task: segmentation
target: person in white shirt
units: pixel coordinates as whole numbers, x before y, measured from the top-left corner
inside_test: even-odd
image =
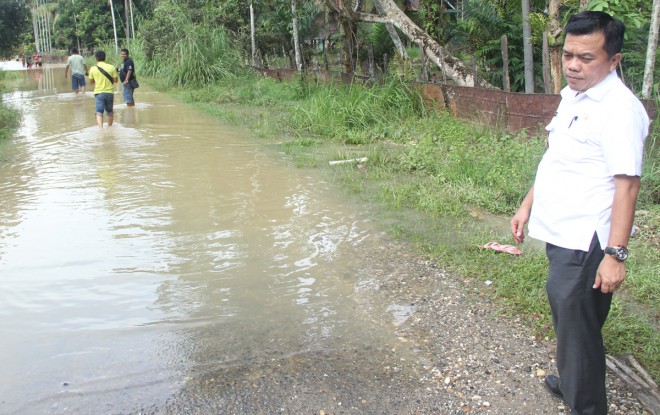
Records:
[[[71,70],[72,90],[76,93],[80,92],[84,93],[86,84],[85,81],[85,77],[88,73],[88,68],[79,52],[77,48],[73,46],[72,51],[72,55],[68,57],[64,75],[66,80],[70,68]]]
[[[561,92],[561,101],[554,117],[548,126],[548,148],[538,168],[534,184],[511,221],[511,230],[516,243],[524,242],[524,227],[529,221],[529,236],[545,242],[549,265],[546,288],[557,339],[557,368],[560,376],[549,375],[545,379],[546,388],[569,405],[572,415],[604,415],[608,410],[605,383],[605,353],[601,330],[609,312],[613,292],[619,288],[626,276],[627,245],[631,234],[642,167],[643,145],[649,129],[649,119],[642,104],[617,76],[616,67],[620,61],[625,28],[622,22],[603,12],[585,11],[572,16],[565,27],[566,36],[563,48],[563,73],[568,84]]]

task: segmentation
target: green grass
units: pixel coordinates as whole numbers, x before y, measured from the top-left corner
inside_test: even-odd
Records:
[[[0,140],[10,137],[18,126],[20,122],[21,116],[19,111],[9,107],[3,103],[2,96],[1,94],[7,91],[6,82],[12,82],[21,78],[20,74],[12,71],[8,71],[0,70]]]

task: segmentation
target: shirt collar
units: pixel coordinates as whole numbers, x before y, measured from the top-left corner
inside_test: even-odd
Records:
[[[574,90],[567,86],[561,91],[562,98],[569,98],[584,95],[594,100],[599,101],[605,96],[610,89],[613,83],[620,82],[615,70],[609,73],[604,79],[594,86],[591,87],[586,91],[580,94],[579,91]]]

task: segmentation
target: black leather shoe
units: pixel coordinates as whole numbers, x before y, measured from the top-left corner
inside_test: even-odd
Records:
[[[544,383],[549,392],[558,398],[563,399],[563,394],[560,388],[560,380],[558,376],[553,375],[549,375],[545,377]]]

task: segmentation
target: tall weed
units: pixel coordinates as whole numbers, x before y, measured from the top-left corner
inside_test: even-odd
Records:
[[[227,33],[222,28],[209,29],[202,27],[198,27],[185,36],[174,45],[171,58],[171,65],[167,66],[163,65],[159,73],[166,77],[168,85],[177,87],[190,86],[196,87],[210,84],[223,79],[234,77],[240,66],[240,54]]]
[[[379,137],[368,134],[374,131],[386,131],[388,125],[406,122],[409,118],[418,117],[426,113],[427,108],[419,92],[412,86],[393,76],[383,83],[368,87],[354,83],[346,86],[320,85],[309,97],[295,108],[291,122],[294,127],[304,131],[330,137],[349,143],[374,142]]]
[[[651,131],[645,143],[645,147],[643,169],[641,180],[642,184],[640,190],[638,204],[643,207],[646,207],[660,204],[660,143],[657,141],[660,136],[660,91],[657,89],[660,88],[660,83],[655,87],[655,106],[657,113],[654,121],[652,122]]]
[[[8,107],[2,102],[2,98],[0,96],[0,140],[6,139],[11,136],[11,135],[18,126],[20,122],[20,112],[12,108]]]
[[[171,0],[167,0],[160,3],[154,12],[154,17],[141,27],[140,36],[143,41],[141,47],[143,61],[141,70],[147,75],[162,80],[165,87],[200,87],[212,84],[221,80],[234,77],[241,69],[241,52],[231,35],[222,27],[218,27],[205,23],[193,23],[181,4]]]
[[[20,112],[4,104],[1,93],[4,92],[4,87],[0,84],[0,140],[9,137],[18,126],[20,122]],[[0,81],[13,77],[13,75],[9,75],[6,71],[0,69]]]

